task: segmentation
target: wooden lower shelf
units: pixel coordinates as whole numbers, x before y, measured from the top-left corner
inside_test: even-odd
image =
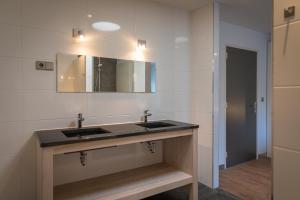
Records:
[[[151,196],[163,192],[179,187],[191,184],[193,180],[192,176],[184,172],[178,170],[167,164],[159,164],[155,165],[139,168],[114,174],[86,180],[82,181],[54,187],[54,200],[110,200],[139,199]]]

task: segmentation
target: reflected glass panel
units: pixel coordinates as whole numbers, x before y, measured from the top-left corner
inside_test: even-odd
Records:
[[[78,55],[57,54],[57,92],[103,92],[136,93],[156,93],[156,68],[155,63],[138,61],[90,56]]]

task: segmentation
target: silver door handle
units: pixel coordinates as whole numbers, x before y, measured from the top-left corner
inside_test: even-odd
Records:
[[[254,110],[253,111],[255,114],[257,111],[257,102],[252,103],[254,104],[248,104],[248,107]]]

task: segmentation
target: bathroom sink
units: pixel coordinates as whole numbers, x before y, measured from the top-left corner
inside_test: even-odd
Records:
[[[151,129],[158,128],[162,128],[176,126],[176,125],[171,124],[163,122],[150,122],[146,123],[143,123],[135,124],[142,127]]]
[[[111,132],[105,130],[101,128],[84,128],[82,129],[70,130],[62,131],[63,134],[67,137],[80,137],[93,135],[97,135],[109,133]]]

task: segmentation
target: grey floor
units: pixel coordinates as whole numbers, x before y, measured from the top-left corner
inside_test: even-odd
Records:
[[[198,188],[199,192],[199,200],[240,200],[240,199],[226,192],[219,189],[214,190],[205,186],[201,184],[200,183]],[[183,191],[179,189],[180,190],[174,190],[164,193],[151,197],[144,199],[145,200],[188,200],[188,195]]]

